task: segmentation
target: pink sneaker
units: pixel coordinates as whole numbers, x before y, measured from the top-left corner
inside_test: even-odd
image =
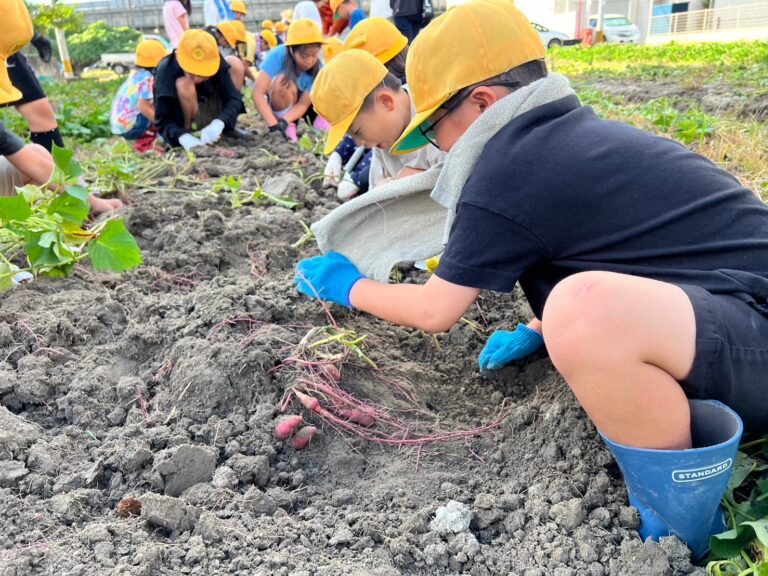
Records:
[[[289,140],[293,142],[297,142],[298,140],[297,132],[297,128],[295,123],[290,123],[286,129],[285,133]]]
[[[330,125],[326,119],[319,115],[315,119],[313,123],[313,128],[320,131],[327,132],[330,130]]]

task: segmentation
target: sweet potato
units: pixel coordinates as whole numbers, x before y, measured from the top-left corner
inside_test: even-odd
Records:
[[[317,428],[313,426],[306,426],[301,428],[291,440],[292,447],[296,450],[301,450],[309,446],[313,438],[317,432]]]
[[[275,435],[280,440],[286,440],[292,436],[301,426],[303,422],[303,419],[301,415],[289,415],[279,421],[275,427]]]
[[[358,424],[365,427],[369,427],[375,424],[376,420],[375,417],[361,410],[344,410],[340,413],[343,417],[350,421]]]

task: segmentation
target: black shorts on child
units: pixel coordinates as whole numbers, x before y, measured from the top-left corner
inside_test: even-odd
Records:
[[[696,286],[680,285],[693,304],[696,323],[696,354],[692,370],[688,378],[681,383],[687,397],[695,399],[717,399],[735,410],[743,419],[746,431],[768,433],[768,317],[757,312],[740,299],[729,295],[716,295]]]

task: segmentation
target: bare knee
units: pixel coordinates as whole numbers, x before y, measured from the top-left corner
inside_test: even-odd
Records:
[[[192,116],[197,112],[198,103],[197,100],[197,90],[194,81],[186,76],[182,76],[176,80],[176,87],[179,100],[183,110]]]
[[[553,288],[547,300],[542,317],[542,328],[547,349],[553,362],[560,372],[567,376],[567,372],[575,366],[585,362],[590,362],[605,349],[605,340],[613,331],[613,303],[621,294],[614,281],[617,274],[596,271],[574,274],[564,279]]]
[[[270,92],[270,104],[273,110],[280,111],[285,109],[295,104],[298,98],[298,89],[295,83],[287,80],[282,73],[273,79]]]

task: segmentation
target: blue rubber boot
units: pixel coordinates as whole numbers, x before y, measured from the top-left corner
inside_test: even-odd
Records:
[[[691,412],[691,427],[693,448],[688,450],[658,450],[635,448],[615,443],[602,436],[623,473],[630,504],[639,510],[641,521],[639,532],[644,541],[648,538],[656,540],[664,536],[674,535],[686,543],[692,551],[694,559],[700,558],[708,551],[710,535],[724,531],[725,526],[719,505],[731,475],[743,429],[742,421],[735,412],[720,402],[712,400],[689,400]]]

